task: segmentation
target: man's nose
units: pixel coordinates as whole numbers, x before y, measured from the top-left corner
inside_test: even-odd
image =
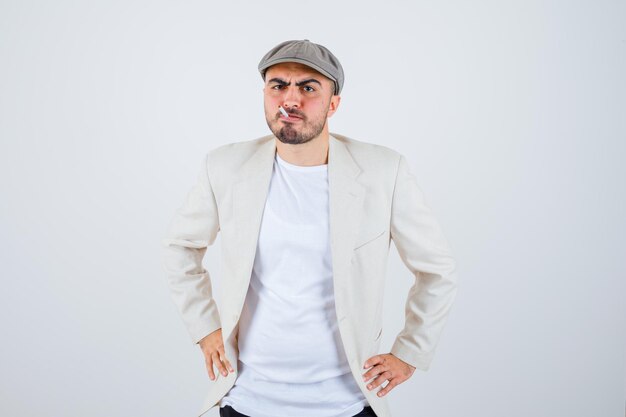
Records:
[[[287,90],[284,97],[283,103],[283,107],[287,108],[290,107],[299,107],[300,105],[300,101],[301,99],[299,90],[296,86],[295,88],[291,87],[292,88],[287,88]]]

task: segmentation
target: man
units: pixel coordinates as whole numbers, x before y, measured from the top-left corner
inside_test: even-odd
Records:
[[[198,180],[172,221],[163,242],[170,290],[193,341],[201,346],[211,383],[201,415],[218,404],[221,416],[280,417],[390,417],[385,395],[412,376],[415,369],[427,370],[457,291],[455,265],[446,241],[402,155],[388,148],[329,133],[328,119],[337,111],[344,79],[343,69],[335,56],[323,46],[305,40],[282,42],[263,56],[258,68],[264,81],[265,116],[272,135],[219,147],[206,154]],[[406,320],[389,353],[378,353],[382,328],[382,304],[387,256],[391,239],[415,280],[406,300]],[[213,298],[209,274],[202,266],[203,255],[220,231],[222,239],[222,301],[219,312]]]

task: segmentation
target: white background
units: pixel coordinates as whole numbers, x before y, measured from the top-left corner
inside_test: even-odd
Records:
[[[346,79],[339,110],[330,121],[331,132],[391,147],[405,155],[443,229],[459,265],[459,293],[429,372],[419,371],[388,395],[394,417],[616,417],[624,414],[625,288],[625,86],[626,12],[623,1],[544,1],[334,2],[14,1],[0,3],[0,249],[1,273],[0,414],[4,416],[196,416],[209,384],[201,352],[189,339],[166,287],[159,242],[169,221],[196,178],[204,154],[214,146],[269,135],[262,109],[262,80],[255,67],[262,56],[280,41],[305,38],[329,47],[343,63]],[[404,299],[413,279],[391,246],[382,345],[388,350],[403,324]],[[219,238],[204,260],[219,292]]]

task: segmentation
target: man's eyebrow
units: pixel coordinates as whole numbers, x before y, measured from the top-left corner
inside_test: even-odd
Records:
[[[316,83],[322,86],[322,84],[318,80],[314,78],[309,78],[311,79],[306,79],[298,82],[294,85],[299,86],[301,86],[310,83]],[[285,80],[278,78],[273,78],[268,81],[268,83],[275,82],[278,84],[285,86],[291,85],[291,83],[287,83]]]
[[[312,83],[316,83],[321,86],[321,84],[318,80],[314,78],[310,78],[310,79],[303,80],[296,83],[296,86],[301,86],[305,84]]]

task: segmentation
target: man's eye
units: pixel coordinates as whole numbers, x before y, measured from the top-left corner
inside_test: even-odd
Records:
[[[271,88],[273,89],[280,89],[284,86],[280,85],[276,85]]]
[[[309,86],[305,86],[303,88],[308,92],[312,92],[316,90],[313,87]]]

